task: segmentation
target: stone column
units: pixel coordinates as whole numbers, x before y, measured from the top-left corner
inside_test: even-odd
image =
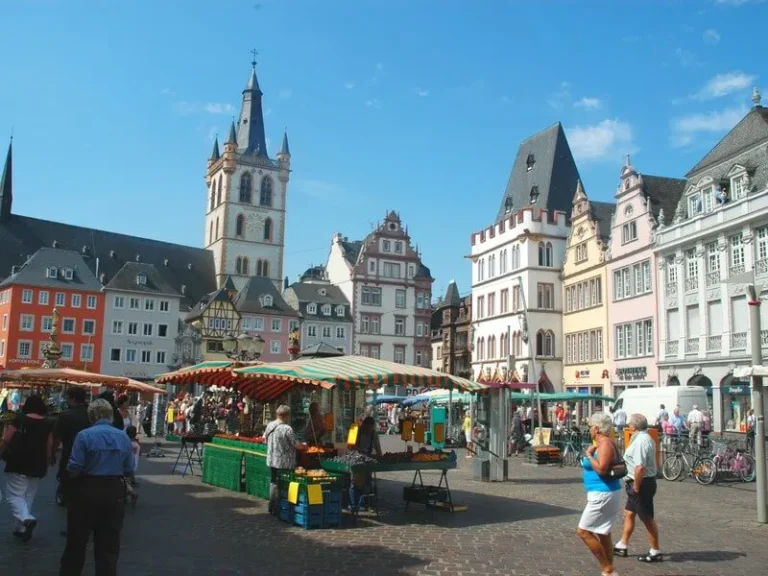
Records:
[[[706,253],[703,242],[698,242],[696,247],[698,276],[698,288],[697,292],[698,296],[700,325],[699,346],[698,358],[702,359],[706,358],[708,337],[708,311],[706,293]]]
[[[657,337],[655,342],[657,363],[666,359],[666,345],[667,337],[666,314],[666,308],[667,296],[665,288],[666,284],[665,271],[665,260],[662,254],[658,254],[656,260],[656,265],[653,269],[654,273],[653,283],[655,290],[658,295],[656,307],[657,307],[655,333]]]
[[[720,385],[720,381],[718,380],[713,382],[712,393],[712,412],[711,416],[712,420],[712,432],[722,433],[723,429],[722,398]]]
[[[685,344],[688,336],[686,322],[685,289],[685,262],[684,255],[681,249],[677,249],[675,253],[675,262],[677,273],[677,292],[679,333],[678,346],[678,359],[685,359]]]

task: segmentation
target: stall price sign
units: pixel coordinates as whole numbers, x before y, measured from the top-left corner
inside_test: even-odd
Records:
[[[427,392],[429,389],[425,387],[414,387],[408,386],[410,387],[406,387],[405,394],[407,396],[414,396]]]

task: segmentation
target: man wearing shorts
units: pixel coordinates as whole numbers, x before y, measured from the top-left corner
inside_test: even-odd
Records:
[[[466,458],[471,458],[473,454],[472,437],[472,428],[471,419],[469,411],[465,411],[462,426],[462,430],[465,436],[467,453],[466,454]]]
[[[663,556],[659,546],[658,528],[654,519],[654,497],[657,489],[656,478],[657,470],[655,441],[647,432],[648,424],[647,419],[639,414],[633,414],[629,419],[628,425],[632,434],[630,443],[625,452],[624,457],[627,469],[626,484],[627,501],[625,506],[623,534],[620,541],[614,546],[615,555],[626,557],[629,540],[634,530],[636,516],[638,516],[648,531],[650,546],[649,552],[638,557],[638,561],[649,563],[663,561]]]

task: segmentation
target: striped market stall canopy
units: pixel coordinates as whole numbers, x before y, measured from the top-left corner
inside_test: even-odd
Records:
[[[233,369],[260,365],[260,362],[237,362],[228,360],[226,361],[207,361],[169,373],[160,375],[155,378],[156,382],[162,384],[197,384],[209,386],[233,387],[238,377],[233,373]]]
[[[266,364],[236,369],[235,373],[241,377],[237,387],[244,393],[258,399],[269,397],[273,398],[295,385],[302,384],[331,388],[338,386],[376,389],[382,386],[415,386],[431,388],[444,388],[472,392],[487,389],[484,385],[466,379],[420,367],[412,366],[360,356],[340,356],[340,357],[299,360],[291,362]]]
[[[118,388],[128,386],[129,378],[94,373],[68,368],[27,368],[16,370],[7,370],[0,373],[0,381],[39,386],[71,384],[95,386],[104,386]]]

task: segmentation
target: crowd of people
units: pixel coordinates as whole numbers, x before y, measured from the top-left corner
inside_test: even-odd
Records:
[[[231,395],[208,393],[194,398],[189,392],[167,402],[165,413],[165,421],[168,434],[180,435],[191,432],[203,433],[206,426],[222,432],[234,434],[239,433],[241,422],[241,416],[246,408],[243,400]]]

